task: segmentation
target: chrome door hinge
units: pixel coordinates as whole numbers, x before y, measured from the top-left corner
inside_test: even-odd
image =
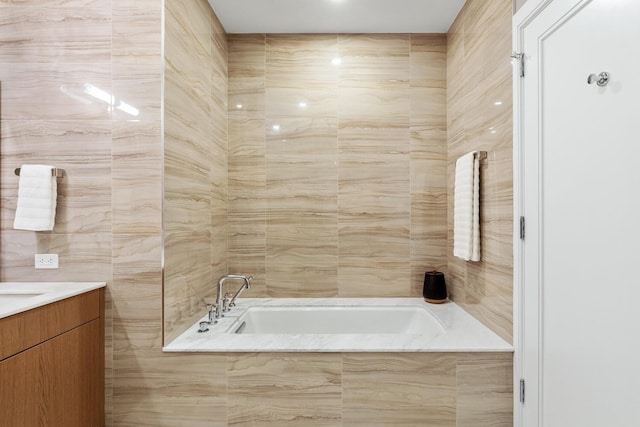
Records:
[[[525,402],[525,381],[524,379],[520,379],[520,402],[523,403]]]
[[[520,218],[520,239],[523,240],[525,239],[525,218],[526,217],[522,216]]]
[[[517,60],[519,72],[519,74],[521,78],[525,76],[525,65],[524,61],[526,56],[522,53],[518,52],[512,52],[511,58]]]

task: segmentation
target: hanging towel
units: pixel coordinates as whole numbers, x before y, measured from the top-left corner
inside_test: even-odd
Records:
[[[480,261],[480,229],[479,216],[480,170],[480,160],[471,152],[461,157],[456,161],[454,195],[454,255],[467,261]]]
[[[21,165],[20,172],[18,198],[14,227],[16,229],[38,231],[53,230],[55,219],[57,192],[57,186],[56,177],[52,175],[53,167],[46,165]]]

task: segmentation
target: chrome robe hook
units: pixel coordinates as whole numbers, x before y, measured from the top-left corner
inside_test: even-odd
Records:
[[[608,72],[602,72],[598,75],[592,74],[589,75],[587,79],[587,83],[590,84],[596,83],[598,87],[602,87],[606,86],[609,82],[610,78],[610,76]]]

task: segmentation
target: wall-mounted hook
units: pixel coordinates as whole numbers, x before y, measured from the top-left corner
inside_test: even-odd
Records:
[[[609,73],[607,72],[602,72],[598,75],[592,74],[589,75],[587,79],[587,83],[590,84],[596,83],[599,87],[603,87],[605,86],[609,83],[610,77]]]

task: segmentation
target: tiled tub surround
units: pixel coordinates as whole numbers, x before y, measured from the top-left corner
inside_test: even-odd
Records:
[[[201,297],[211,298],[214,291],[213,280],[227,272],[227,84],[227,52],[226,34],[207,2],[203,0],[196,1],[167,0],[165,4],[164,145],[164,340],[172,340],[197,318],[202,306]]]
[[[164,349],[166,355],[183,355],[186,364],[192,359],[203,390],[210,393],[209,407],[222,415],[226,409],[226,419],[217,419],[211,426],[364,426],[487,427],[511,427],[513,423],[512,398],[512,347],[454,304],[428,305],[418,298],[369,298],[259,299],[245,298],[208,332],[199,334],[195,325]],[[346,335],[341,337],[313,336],[237,335],[225,334],[249,306],[315,305],[319,306],[362,303],[363,301],[376,305],[424,307],[434,314],[447,333],[430,342],[424,342],[416,337],[362,336]]]
[[[513,347],[452,302],[437,305],[427,304],[420,298],[250,298],[241,300],[214,325],[209,326],[209,332],[198,333],[198,322],[164,348],[164,352],[254,352],[258,351],[277,352],[513,352]],[[430,326],[419,333],[337,333],[325,334],[307,333],[285,334],[235,333],[248,308],[303,308],[307,310],[346,307],[379,309],[377,315],[384,323],[385,309],[423,310],[429,317],[423,321]],[[205,315],[200,321],[208,320]]]
[[[229,205],[228,218],[229,271],[251,273],[255,279],[246,297],[419,297],[425,269],[446,269],[446,36],[440,34],[251,34],[228,36],[229,74],[228,109],[229,119]],[[340,57],[340,66],[332,62]]]
[[[506,340],[512,341],[513,283],[512,235],[513,227],[512,105],[511,25],[512,15],[512,0],[468,0],[449,30],[447,49],[447,144],[448,242],[447,283],[452,299]],[[481,246],[482,260],[478,262],[467,262],[453,256],[453,203],[455,162],[461,155],[474,150],[488,151],[488,159],[481,163]]]

